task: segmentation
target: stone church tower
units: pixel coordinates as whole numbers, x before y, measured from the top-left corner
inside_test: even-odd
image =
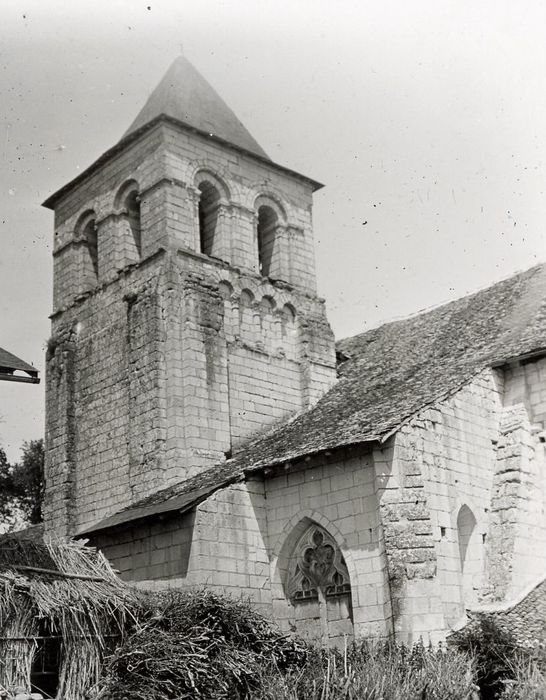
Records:
[[[120,142],[45,203],[55,211],[54,306],[47,362],[46,529],[51,534],[83,536],[102,551],[124,579],[146,588],[206,586],[250,598],[288,631],[342,647],[352,637],[393,636],[403,642],[442,640],[471,607],[502,603],[501,611],[525,608],[520,617],[534,616],[546,586],[546,265],[541,265],[462,299],[337,342],[337,368],[333,336],[315,287],[311,211],[316,182],[273,163],[204,79],[183,57],[177,59]]]
[[[174,482],[179,481],[227,458],[243,442],[292,414],[313,405],[335,379],[334,340],[315,283],[311,206],[318,183],[272,162],[219,96],[184,57],[178,57],[122,139],[92,165],[44,203],[55,212],[54,293],[51,336],[47,358],[46,494],[45,515],[48,531],[68,535]]]

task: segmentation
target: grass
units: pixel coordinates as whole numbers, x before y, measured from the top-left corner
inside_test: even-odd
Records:
[[[472,697],[476,667],[470,654],[454,649],[432,649],[419,644],[410,648],[390,642],[361,642],[350,645],[342,651],[314,648],[301,641],[284,635],[247,603],[204,590],[189,592],[175,592],[147,597],[138,618],[140,622],[108,661],[100,687],[94,696],[94,700],[169,700],[191,698],[213,700],[379,700],[457,700]]]
[[[422,700],[458,700],[473,697],[473,660],[464,653],[453,650],[438,649],[434,651],[419,644],[411,648],[391,643],[373,643],[362,642],[352,645],[343,653],[332,650],[326,651],[314,650],[303,667],[281,675],[274,668],[264,677],[259,694],[252,696],[258,700]]]

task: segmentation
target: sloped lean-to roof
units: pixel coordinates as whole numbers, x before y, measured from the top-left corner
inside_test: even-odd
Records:
[[[33,366],[4,349],[0,348],[0,381],[8,381],[32,383],[39,383],[38,370]],[[16,374],[16,372],[22,372],[23,374]]]
[[[386,324],[338,343],[338,352],[347,359],[339,366],[340,378],[334,386],[314,407],[245,446],[232,460],[201,475],[201,479],[217,479],[217,488],[250,472],[324,451],[359,443],[384,441],[420,410],[456,391],[486,367],[500,364],[510,359],[546,349],[546,265],[540,265],[479,292],[412,317]],[[178,493],[184,493],[186,499],[194,487],[187,481],[154,495],[154,503],[170,501]],[[124,513],[129,520],[138,504]]]

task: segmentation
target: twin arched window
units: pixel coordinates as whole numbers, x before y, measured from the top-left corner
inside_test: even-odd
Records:
[[[88,210],[81,215],[75,227],[75,236],[84,250],[81,258],[83,290],[94,286],[99,280],[102,267],[101,258],[99,254],[99,242],[96,211]],[[142,250],[140,199],[138,185],[135,181],[129,181],[120,188],[114,202],[118,215],[126,222],[126,226],[129,230],[129,236],[133,244],[133,252],[124,263],[135,263],[141,258]],[[126,242],[124,250],[128,251]]]
[[[228,235],[228,231],[220,231],[219,215],[221,203],[230,198],[226,188],[212,174],[203,173],[195,180],[198,193],[198,212],[199,242],[200,252],[205,255],[222,259],[228,257],[229,249],[228,241],[222,239]],[[278,277],[282,276],[279,263],[279,251],[278,230],[280,223],[279,206],[267,197],[261,196],[256,199],[255,209],[257,217],[256,229],[258,252],[258,268],[261,275],[265,277],[273,276]]]

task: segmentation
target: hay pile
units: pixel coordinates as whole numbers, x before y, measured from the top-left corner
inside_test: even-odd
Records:
[[[101,689],[94,698],[102,700],[165,700],[190,698],[212,700],[244,698],[252,697],[264,671],[272,666],[281,671],[304,664],[307,652],[306,645],[284,635],[258,613],[247,603],[205,590],[192,591],[174,591],[160,595],[150,595],[144,603],[139,624],[108,660]]]
[[[46,543],[41,540],[34,541],[14,536],[3,536],[0,540],[0,684],[6,688],[22,687],[30,690],[31,667],[37,648],[37,638],[41,636],[57,636],[63,641],[58,696],[64,700],[82,700],[88,690],[98,682],[102,657],[112,641],[120,638],[135,604],[134,594],[120,581],[106,560],[100,553],[77,542]]]

